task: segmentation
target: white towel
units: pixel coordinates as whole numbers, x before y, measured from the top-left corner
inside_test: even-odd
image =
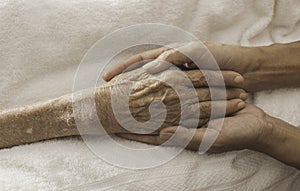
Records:
[[[252,46],[270,44],[276,42],[287,42],[300,40],[300,0],[234,0],[196,0],[184,1],[178,0],[160,1],[142,0],[138,1],[100,0],[68,0],[64,1],[54,0],[41,1],[43,0],[14,1],[0,0],[0,110],[24,105],[53,98],[71,92],[76,68],[87,50],[100,38],[116,29],[138,23],[155,22],[178,26],[194,34],[203,41],[228,43]],[[82,141],[76,138],[70,138],[66,140],[55,140],[17,147],[0,151],[0,190],[55,190],[66,189],[91,190],[185,190],[195,189],[212,190],[297,190],[300,186],[300,176],[298,171],[270,158],[262,154],[250,151],[231,152],[218,155],[199,155],[190,151],[184,151],[172,161],[158,168],[140,171],[135,171],[118,168],[104,162],[92,154],[87,148]],[[300,125],[300,114],[299,89],[290,89],[264,92],[254,95],[254,101],[266,111],[295,125]],[[117,139],[122,144],[139,147],[140,143]],[[105,140],[98,140],[102,144],[106,144]]]

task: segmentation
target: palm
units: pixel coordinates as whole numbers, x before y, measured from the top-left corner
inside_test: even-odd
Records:
[[[224,119],[223,127],[216,141],[210,150],[212,152],[222,152],[230,150],[236,150],[248,148],[253,146],[261,134],[263,127],[264,120],[265,114],[262,110],[255,106],[251,105],[247,105],[244,109],[240,111],[233,116]]]
[[[266,114],[262,110],[255,106],[247,104],[244,109],[238,112],[233,116],[224,119],[223,127],[220,132],[216,140],[212,146],[209,150],[209,152],[214,153],[226,152],[227,151],[245,149],[252,149],[258,141],[257,140],[262,135],[264,124]],[[201,128],[197,129],[196,133],[190,129],[182,127],[173,126],[161,130],[160,136],[138,135],[131,134],[127,134],[119,135],[125,138],[138,141],[157,145],[161,144],[167,140],[172,137],[175,131],[179,131],[179,135],[176,139],[171,142],[171,145],[180,146],[181,140],[185,140],[188,133],[193,133],[194,135],[187,148],[193,150],[198,150],[200,144],[207,129],[208,128]],[[220,120],[219,118],[214,120]]]

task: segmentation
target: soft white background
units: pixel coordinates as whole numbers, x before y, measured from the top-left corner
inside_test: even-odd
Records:
[[[277,42],[288,42],[300,40],[300,0],[191,0],[187,1],[177,0],[162,1],[146,0],[135,1],[105,0],[50,0],[44,1],[40,0],[16,1],[0,0],[0,110],[16,107],[57,97],[71,92],[76,69],[85,53],[94,43],[105,35],[119,28],[139,23],[155,22],[178,26],[192,33],[204,41],[244,45],[248,46],[265,45]],[[257,190],[267,189],[292,190],[299,186],[300,176],[298,172],[264,155],[248,151],[235,152],[214,156],[201,156],[189,151],[185,151],[176,159],[159,169],[137,172],[117,168],[106,163],[95,157],[80,140],[73,139],[58,141],[52,141],[17,147],[0,151],[0,190],[57,190],[61,188],[74,187],[98,181],[101,188],[110,188],[113,184],[115,189],[136,189],[177,190],[199,188],[216,190],[220,189]],[[300,112],[299,89],[285,89],[260,93],[254,96],[254,102],[270,114],[281,118],[295,125],[300,125]],[[119,139],[120,143],[133,145],[139,144]]]

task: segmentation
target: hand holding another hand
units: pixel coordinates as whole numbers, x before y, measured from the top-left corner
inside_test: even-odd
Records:
[[[239,111],[233,115],[225,118],[220,133],[218,128],[213,127],[214,121],[221,119],[215,119],[209,123],[213,126],[209,129],[205,126],[196,130],[196,132],[187,147],[189,149],[197,151],[203,138],[206,131],[211,131],[218,134],[218,136],[216,140],[208,152],[213,153],[218,153],[235,150],[248,149],[259,150],[262,146],[265,141],[264,139],[267,134],[271,131],[269,127],[266,122],[267,115],[260,109],[255,106],[247,104],[245,108]],[[118,135],[131,140],[134,140],[151,144],[159,145],[171,138],[174,134],[176,130],[180,135],[175,137],[174,141],[172,142],[170,146],[181,146],[180,144],[183,140],[187,138],[190,133],[194,133],[189,128],[173,126],[162,129],[159,136],[151,135],[122,134]]]
[[[150,114],[149,110],[150,104],[154,115],[153,119],[156,127],[160,125],[159,121],[155,121],[157,116],[161,116],[164,110],[158,105],[152,103],[162,102],[165,106],[167,113],[166,119],[160,128],[163,128],[179,124],[180,119],[184,126],[189,127],[200,127],[208,122],[211,115],[212,103],[214,107],[213,118],[230,115],[245,107],[244,101],[247,99],[247,93],[238,87],[243,84],[239,81],[234,80],[241,77],[238,73],[230,71],[224,71],[220,72],[212,71],[203,71],[210,80],[212,87],[209,88],[202,72],[198,70],[181,71],[175,68],[156,74],[148,74],[141,68],[128,72],[118,76],[108,83],[112,88],[110,88],[110,93],[115,95],[116,99],[110,103],[117,102],[118,108],[113,112],[117,112],[126,119],[124,126],[129,127],[135,125],[129,119],[128,114],[132,115],[137,121],[145,123],[150,120]],[[122,97],[128,89],[131,89],[129,97],[129,112],[125,103],[127,99]],[[144,129],[151,128],[146,125],[141,124],[139,128]],[[103,122],[110,124],[117,124],[110,122],[107,119]],[[225,82],[227,89],[220,87]],[[112,89],[113,88],[116,90],[114,94]],[[179,90],[177,95],[175,89]],[[192,95],[195,91],[195,96]]]
[[[226,113],[226,117],[222,119],[212,119],[208,125],[206,123],[199,127],[187,147],[189,149],[198,150],[205,132],[210,131],[215,134],[220,134],[208,152],[214,153],[244,149],[250,149],[265,153],[285,163],[300,169],[300,149],[296,145],[300,145],[300,130],[293,126],[281,120],[269,116],[256,106],[248,104],[242,109],[238,109],[233,112]],[[214,57],[221,71],[225,81],[227,94],[231,86],[244,89],[247,92],[254,92],[278,88],[295,87],[299,87],[300,82],[299,71],[299,57],[300,41],[286,44],[275,44],[270,46],[250,47],[245,47],[232,45],[212,44],[205,44]],[[143,67],[146,72],[151,73],[157,73],[167,69],[173,64],[186,71],[191,76],[200,75],[189,71],[198,68],[212,72],[216,70],[206,58],[207,50],[201,51],[202,45],[199,41],[185,44],[173,45],[152,50],[136,55],[130,58],[105,74],[103,78],[108,81],[128,68],[135,69],[134,64],[139,62],[146,63]],[[176,129],[179,134],[170,144],[174,146],[180,146],[180,143],[191,133],[195,133],[190,129],[174,124],[160,130],[160,136],[154,135],[119,134],[119,136],[129,139],[159,145],[163,143],[173,136]],[[194,63],[182,52],[197,56],[200,61],[200,67]],[[224,120],[221,130],[214,127],[214,122],[218,122],[218,120]],[[198,83],[203,84],[204,78],[198,79]],[[230,98],[227,96],[227,103],[231,102]],[[226,79],[232,80],[227,82]],[[232,77],[227,78],[227,75]]]
[[[144,63],[143,67],[146,72],[153,74],[166,70],[173,64],[180,68],[191,70],[194,69],[216,70],[227,71],[234,71],[240,74],[242,77],[236,80],[243,82],[243,88],[249,92],[257,91],[252,83],[256,79],[253,79],[253,73],[259,69],[261,51],[256,48],[244,47],[231,45],[215,44],[204,44],[197,41],[186,43],[187,44],[174,44],[140,53],[131,57],[110,70],[103,76],[104,80],[108,81],[117,75],[129,69],[135,69],[140,66],[136,63]],[[190,57],[194,58],[200,64],[200,68],[190,59]],[[218,69],[213,62],[212,58],[214,58],[218,66]]]

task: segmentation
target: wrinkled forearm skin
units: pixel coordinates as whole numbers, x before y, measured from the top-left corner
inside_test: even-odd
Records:
[[[31,106],[26,106],[26,107],[7,110],[0,112],[0,148],[10,147],[12,146],[44,140],[53,138],[69,136],[75,135],[79,135],[78,131],[75,124],[75,120],[73,115],[72,96],[71,94],[49,101],[35,104]],[[104,110],[98,110],[99,115],[105,115]],[[112,132],[116,129],[107,128],[107,132]],[[99,92],[103,91],[100,87]]]
[[[74,119],[72,116],[72,108],[71,95],[43,103],[38,103],[34,105],[16,109],[5,110],[0,113],[0,148],[9,147],[16,145],[38,141],[47,139],[52,138],[65,136],[78,135],[78,132],[75,126]]]
[[[79,132],[76,126],[73,110],[72,95],[69,94],[56,99],[45,102],[37,103],[33,105],[14,109],[7,110],[0,112],[0,148],[4,148],[22,144],[35,142],[48,139],[68,136],[79,135]],[[97,114],[102,123],[103,126],[107,133],[123,133],[127,131],[120,126],[115,120],[110,107],[110,95],[108,90],[109,86],[105,86],[101,87],[96,87],[95,100],[97,108]],[[88,127],[88,125],[86,131],[85,129],[80,133],[87,134],[104,134],[101,130]],[[90,97],[89,93],[84,93],[82,97],[77,101],[79,102]]]
[[[152,101],[161,101],[165,103],[167,115],[165,120],[160,127],[160,129],[165,127],[178,124],[180,119],[180,104],[176,92],[170,87],[165,84],[158,81],[148,80],[150,76],[141,70],[137,70],[130,73],[126,73],[118,76],[119,83],[115,83],[116,79],[106,84],[95,89],[95,96],[91,97],[94,92],[92,89],[84,90],[73,94],[76,98],[76,103],[85,105],[85,101],[95,98],[97,116],[93,116],[90,108],[86,108],[73,111],[73,105],[72,94],[66,95],[56,99],[45,102],[38,103],[30,106],[7,110],[0,112],[0,148],[2,148],[54,138],[79,135],[79,131],[76,126],[74,115],[80,115],[84,125],[80,129],[80,134],[97,135],[120,133],[128,133],[128,130],[124,129],[118,122],[115,117],[112,109],[111,98],[111,91],[113,87],[117,87],[117,96],[130,87],[129,83],[138,84],[137,82],[143,82],[129,93],[135,98],[130,99],[129,104],[129,108],[121,107],[120,112],[130,112],[137,121],[144,122],[148,121],[150,117],[149,108],[148,108]],[[106,133],[96,125],[90,125],[95,117],[99,118]],[[168,71],[157,75],[158,79],[167,74],[174,75],[174,71]],[[209,119],[200,119],[200,123],[206,123]],[[154,119],[154,124],[161,124]],[[148,128],[142,124],[141,128]],[[159,133],[156,130],[153,134]],[[161,112],[158,107],[157,112]],[[189,107],[189,105],[184,106]]]

